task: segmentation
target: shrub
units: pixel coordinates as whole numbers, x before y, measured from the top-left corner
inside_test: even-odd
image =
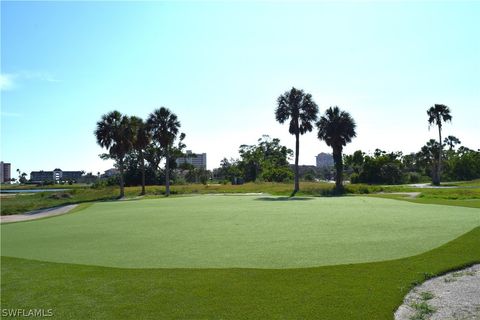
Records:
[[[350,182],[353,184],[361,183],[360,182],[359,174],[355,173],[352,173],[350,176]]]
[[[406,181],[408,181],[410,183],[419,183],[421,180],[421,175],[418,173],[414,172],[410,172],[407,174]]]
[[[48,198],[53,199],[63,199],[72,198],[72,195],[69,193],[64,192],[62,193],[55,193],[49,196]]]

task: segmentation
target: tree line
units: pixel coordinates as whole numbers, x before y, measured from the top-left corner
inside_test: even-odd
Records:
[[[344,156],[344,162],[346,167],[346,171],[352,183],[385,184],[396,184],[425,182],[429,180],[433,183],[438,177],[438,167],[437,163],[440,152],[440,146],[437,140],[431,139],[417,152],[406,154],[399,152],[387,152],[383,150],[377,149],[371,154],[367,154],[361,150],[357,150],[352,154]],[[472,180],[480,177],[480,152],[468,148],[464,146],[460,146],[460,140],[454,136],[449,136],[443,139],[443,147],[446,148],[441,154],[442,174],[443,180],[449,181]]]
[[[278,97],[274,112],[275,118],[281,124],[288,123],[289,133],[295,136],[295,150],[282,146],[279,139],[264,135],[253,145],[240,145],[239,150],[240,159],[222,159],[219,168],[213,170],[213,175],[233,182],[242,181],[264,181],[281,182],[294,180],[292,197],[300,190],[299,158],[300,148],[300,136],[312,131],[316,127],[318,140],[325,142],[332,150],[335,173],[335,190],[340,194],[343,190],[344,171],[353,182],[378,183],[393,183],[416,182],[426,175],[431,175],[433,184],[439,185],[443,171],[449,180],[454,177],[461,179],[475,178],[480,176],[480,153],[462,146],[456,150],[455,146],[461,142],[455,136],[449,136],[442,141],[442,127],[445,122],[452,120],[450,109],[446,105],[436,104],[427,110],[429,128],[435,125],[438,129],[439,141],[432,139],[426,143],[420,152],[407,155],[397,152],[390,153],[377,149],[372,156],[359,150],[351,155],[343,155],[343,148],[356,137],[356,124],[350,113],[336,106],[328,107],[320,117],[319,109],[311,94],[293,87]],[[162,107],[153,111],[145,122],[140,117],[124,115],[116,110],[102,116],[94,133],[99,145],[107,149],[108,153],[100,155],[104,159],[114,159],[119,172],[120,197],[124,196],[124,182],[125,168],[131,179],[140,171],[142,191],[145,195],[145,184],[155,184],[162,180],[165,184],[167,197],[170,193],[170,184],[171,176],[177,168],[176,159],[183,156],[185,133],[179,133],[180,123],[177,116],[167,108]],[[205,170],[192,168],[187,165],[181,169],[189,169],[190,179],[206,181],[211,174]],[[294,156],[293,174],[289,166],[289,159]],[[165,168],[160,168],[161,160],[165,160]],[[444,152],[445,145],[450,148]]]

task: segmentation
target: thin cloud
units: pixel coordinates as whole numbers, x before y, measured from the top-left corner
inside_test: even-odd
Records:
[[[46,72],[32,71],[27,70],[23,70],[15,73],[2,73],[0,76],[0,90],[5,91],[14,89],[19,82],[26,81],[36,81],[54,83],[60,82],[60,80],[50,73]]]
[[[29,80],[35,80],[49,82],[60,82],[60,80],[56,78],[51,74],[47,72],[30,71],[26,71],[24,70],[19,72],[15,74],[18,78]]]
[[[20,117],[23,116],[19,113],[11,112],[1,111],[0,113],[1,117]]]
[[[13,82],[14,75],[10,74],[0,74],[0,90],[3,91],[11,90],[14,86],[14,80]]]

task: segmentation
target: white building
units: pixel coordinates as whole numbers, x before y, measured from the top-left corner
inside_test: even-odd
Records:
[[[107,170],[106,169],[103,175],[103,177],[111,177],[119,174],[119,170],[115,168],[111,168]]]
[[[185,163],[193,165],[195,168],[199,168],[206,169],[207,165],[207,157],[206,153],[192,153],[192,151],[191,150],[187,150],[185,156],[185,157],[178,158],[177,157],[176,162],[179,167],[181,164],[185,164]]]
[[[334,165],[333,157],[331,154],[325,153],[321,152],[323,153],[319,153],[316,157],[316,167],[330,167]]]

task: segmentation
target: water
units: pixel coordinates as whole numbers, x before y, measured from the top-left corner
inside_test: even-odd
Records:
[[[30,193],[49,192],[56,192],[65,191],[69,189],[2,189],[1,188],[0,193]]]

